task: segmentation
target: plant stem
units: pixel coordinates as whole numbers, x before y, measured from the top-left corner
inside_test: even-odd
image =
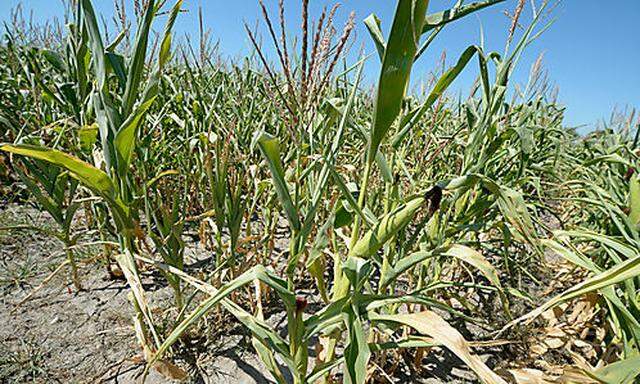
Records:
[[[366,201],[366,191],[368,187],[369,180],[372,166],[372,161],[367,161],[361,185],[359,192],[358,201],[358,205],[360,209],[363,209]],[[350,249],[354,246],[358,239],[358,236],[361,224],[361,220],[359,216],[355,215],[353,228],[352,231],[349,248]]]
[[[65,252],[71,268],[72,276],[72,280],[74,285],[77,290],[82,290],[82,286],[79,279],[77,267],[74,256],[69,244],[65,244]]]

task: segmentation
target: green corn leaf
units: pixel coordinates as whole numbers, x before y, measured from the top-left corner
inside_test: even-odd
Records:
[[[324,274],[326,267],[325,267],[323,250],[327,249],[330,242],[329,239],[328,232],[334,225],[335,215],[331,215],[329,217],[318,231],[316,237],[309,253],[309,256],[306,262],[307,269],[314,278],[323,301],[328,302],[328,297]]]
[[[62,57],[60,54],[54,51],[45,49],[41,51],[46,60],[55,68],[58,72],[63,73],[66,71],[66,66]]]
[[[536,251],[541,252],[538,237],[530,215],[523,197],[518,191],[499,184],[484,175],[476,174],[469,174],[439,183],[439,186],[444,190],[457,190],[460,195],[474,186],[480,184],[485,187],[487,191],[497,197],[497,204],[500,210],[511,226],[516,230],[515,234],[519,240],[525,241],[535,247]]]
[[[344,362],[344,358],[337,358],[325,363],[320,364],[315,366],[311,373],[307,375],[306,379],[308,383],[315,383],[317,382],[329,373],[336,367]]]
[[[640,356],[635,356],[618,361],[617,361],[587,373],[590,376],[603,383],[610,384],[631,384],[640,374]]]
[[[221,303],[262,342],[279,353],[290,368],[295,369],[295,365],[289,353],[288,345],[274,332],[270,330],[269,326],[260,321],[226,298],[234,291],[256,280],[263,282],[275,290],[284,302],[286,307],[295,310],[295,295],[286,289],[286,283],[269,272],[261,265],[257,265],[223,286],[218,290],[208,284],[193,278],[180,270],[143,258],[139,258],[176,274],[181,278],[200,289],[208,292],[211,296],[205,300],[180,323],[174,329],[158,349],[153,359],[148,362],[147,366],[150,366],[166,352],[168,348],[180,338],[188,328],[218,304]]]
[[[58,150],[26,144],[15,145],[7,144],[0,145],[0,150],[45,161],[68,170],[72,176],[79,180],[83,184],[97,193],[103,196],[115,199],[115,189],[110,178],[104,172],[88,163]]]
[[[364,23],[374,43],[380,59],[382,62],[386,46],[382,32],[380,28],[380,19],[374,14],[370,14],[366,19],[365,17]]]
[[[44,209],[58,222],[62,222],[63,218],[63,212],[57,202],[45,193],[43,191],[34,181],[31,177],[27,176],[19,167],[15,167],[15,171],[26,186],[31,194],[35,197],[39,205]],[[37,181],[40,178],[34,174]]]
[[[348,332],[347,338],[348,342],[345,348],[344,355],[344,384],[364,384],[367,377],[367,367],[371,354],[364,329],[361,321],[354,310],[350,307],[344,315],[344,323]]]
[[[378,344],[370,343],[369,347],[374,352],[393,349],[394,350],[406,348],[427,348],[434,347],[442,345],[431,338],[420,336],[410,336],[401,340],[393,341],[386,342]]]
[[[334,213],[335,217],[334,224],[334,228],[340,228],[349,225],[353,222],[354,215],[351,209],[347,209],[344,201],[340,201],[336,203],[336,209]]]
[[[376,162],[378,165],[381,174],[385,183],[392,184],[394,183],[394,179],[392,171],[383,153],[382,154],[379,150],[376,154]]]
[[[123,89],[126,83],[125,63],[125,59],[122,55],[111,52],[107,52],[105,55],[109,63],[111,68],[117,77],[120,89]]]
[[[476,2],[432,14],[426,16],[422,32],[425,33],[435,28],[451,22],[477,11],[492,5],[505,1],[506,0],[490,0],[482,2]]]
[[[367,260],[357,257],[348,257],[343,266],[343,271],[345,275],[348,279],[354,292],[359,292],[366,281],[372,270],[371,261]]]
[[[127,174],[131,159],[134,150],[137,137],[137,131],[147,112],[154,100],[153,97],[137,107],[134,113],[132,113],[122,125],[115,136],[114,145],[118,155],[118,168],[119,174],[123,177]]]
[[[339,324],[343,321],[342,316],[345,305],[350,298],[348,297],[343,297],[343,298],[333,301],[328,305],[324,307],[319,311],[310,316],[304,321],[305,327],[305,340],[308,340],[315,335],[321,333],[328,334],[330,330]]]
[[[115,38],[111,43],[109,43],[105,49],[106,52],[114,52],[117,47],[124,39],[127,35],[128,29],[123,29]]]
[[[168,176],[179,175],[179,171],[175,170],[167,170],[162,172],[161,172],[146,183],[146,188],[150,188],[152,187],[161,179]]]
[[[351,191],[340,174],[337,172],[333,166],[329,167],[331,174],[338,187],[342,193],[346,203],[350,206],[349,207],[359,215],[368,228],[372,228],[378,221],[376,217],[369,211],[365,209],[361,209],[358,204]]]
[[[453,316],[471,322],[477,322],[477,320],[437,300],[422,294],[406,294],[401,296],[379,295],[362,295],[359,300],[365,311],[370,315],[372,314],[375,318],[376,310],[378,309],[399,304],[419,304],[431,308],[436,308],[448,312]]]
[[[625,243],[608,236],[586,230],[565,231],[560,230],[553,232],[557,237],[567,236],[578,239],[583,239],[597,242],[604,248],[615,250],[616,253],[628,259],[634,258],[639,255],[638,248],[634,247],[634,243]]]
[[[136,32],[135,42],[133,48],[133,56],[128,64],[127,79],[122,103],[121,114],[124,117],[129,116],[133,108],[143,75],[149,37],[151,26],[156,11],[154,0],[148,0],[146,7],[146,11]]]
[[[135,226],[129,215],[129,209],[121,200],[117,195],[113,182],[106,173],[90,164],[83,161],[77,158],[57,150],[49,148],[23,144],[16,145],[4,144],[0,146],[0,150],[41,160],[62,168],[70,172],[69,174],[106,201],[112,209],[117,226],[124,231],[134,231]]]
[[[156,97],[158,92],[158,89],[163,70],[167,63],[171,57],[172,29],[182,6],[183,0],[178,0],[173,6],[164,29],[162,41],[160,45],[160,51],[157,59],[155,68],[145,87],[144,91],[141,97],[141,103],[144,103]]]
[[[633,163],[616,153],[612,153],[614,154],[609,154],[596,157],[590,160],[584,162],[584,166],[591,166],[591,165],[604,163],[619,164],[623,165],[627,167],[634,167]]]
[[[98,133],[98,126],[95,122],[94,124],[88,126],[84,126],[79,129],[77,134],[79,140],[79,144],[82,150],[86,152],[90,152],[95,144],[97,139]]]
[[[79,4],[82,10],[83,21],[87,34],[88,46],[92,55],[85,54],[85,61],[82,65],[83,70],[81,75],[85,82],[87,77],[86,68],[89,64],[89,58],[94,70],[94,77],[97,84],[96,92],[90,94],[92,104],[93,104],[99,129],[106,170],[110,174],[117,161],[113,141],[117,129],[121,123],[121,116],[113,102],[108,85],[109,61],[105,52],[102,36],[91,0],[81,0]]]
[[[272,350],[259,339],[256,337],[252,337],[252,345],[256,351],[261,360],[265,365],[271,374],[278,384],[287,384],[287,381],[281,371],[280,367],[277,362],[274,355]]]
[[[107,61],[104,53],[105,51],[96,16],[92,5],[91,0],[81,0],[81,3],[84,17],[84,21],[89,37],[89,46],[92,52],[93,65],[96,69],[96,78],[98,82],[98,87],[101,93],[106,86],[107,78]]]
[[[547,248],[555,253],[560,256],[574,264],[586,269],[596,272],[600,272],[600,270],[594,262],[589,259],[589,258],[578,252],[574,252],[562,245],[556,241],[549,239],[541,239],[540,243],[543,247]]]
[[[458,244],[442,247],[429,251],[419,251],[411,254],[399,260],[381,279],[380,285],[383,287],[387,286],[404,272],[418,264],[430,258],[438,256],[447,256],[454,257],[477,268],[495,287],[502,291],[502,286],[497,271],[482,254],[466,246]]]
[[[383,274],[380,284],[382,288],[386,287],[398,278],[400,275],[416,265],[428,259],[438,256],[447,250],[449,247],[444,247],[429,251],[421,251],[415,252],[401,259],[390,269]]]
[[[380,145],[399,113],[408,87],[411,71],[417,49],[427,7],[429,0],[399,0],[382,62],[376,98],[372,129],[369,139],[369,145],[367,155],[367,161],[372,164]]]
[[[632,225],[636,225],[636,228],[640,227],[640,180],[637,176],[633,176],[630,181],[629,190],[629,219]]]
[[[269,166],[275,189],[280,201],[284,208],[286,216],[292,229],[297,232],[301,230],[301,225],[297,210],[292,201],[285,179],[285,175],[280,156],[279,141],[274,137],[264,132],[259,135],[257,142]]]
[[[462,54],[455,65],[447,70],[438,80],[425,101],[417,108],[409,113],[401,120],[400,131],[396,134],[392,140],[392,144],[394,148],[398,148],[402,140],[416,123],[417,123],[428,110],[443,94],[449,86],[458,76],[466,66],[476,52],[482,57],[482,52],[480,48],[476,46],[470,46]]]

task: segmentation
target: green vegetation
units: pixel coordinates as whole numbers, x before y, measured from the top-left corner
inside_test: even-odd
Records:
[[[190,44],[174,42],[172,30],[183,3],[149,0],[139,14],[134,39],[125,28],[111,41],[104,38],[90,0],[78,0],[59,44],[46,44],[23,31],[9,29],[0,50],[0,151],[0,179],[8,186],[24,185],[27,200],[52,217],[57,228],[3,227],[2,231],[40,230],[61,240],[76,289],[82,289],[74,252],[81,234],[91,232],[111,275],[122,275],[128,282],[135,329],[148,369],[162,364],[179,377],[182,370],[169,361],[194,325],[225,310],[250,333],[253,347],[276,383],[363,382],[377,378],[376,367],[390,372],[402,354],[411,354],[415,365],[434,345],[449,349],[485,383],[504,383],[511,378],[488,367],[454,324],[460,319],[508,339],[554,306],[593,294],[605,334],[599,341],[599,354],[576,370],[587,381],[629,384],[637,374],[640,342],[640,180],[638,176],[638,132],[633,115],[611,127],[583,136],[562,125],[563,109],[555,101],[536,62],[526,87],[514,90],[509,78],[524,49],[550,26],[547,3],[538,4],[532,16],[519,33],[512,27],[504,53],[485,52],[482,46],[470,45],[451,68],[438,71],[422,96],[409,94],[412,66],[446,25],[502,0],[466,4],[458,0],[449,12],[429,13],[429,0],[398,0],[393,20],[364,19],[378,53],[349,64],[346,54],[355,21],[351,16],[339,34],[333,26],[334,7],[311,24],[304,0],[299,52],[291,51],[293,37],[275,30],[268,9],[260,3],[280,68],[267,61],[254,31],[246,28],[257,55],[238,63],[222,64],[211,54],[203,35],[198,54]],[[140,275],[147,270],[159,270],[173,291],[175,307],[159,316],[149,308]],[[551,298],[533,297],[551,255],[580,272]],[[214,255],[197,269],[185,267],[185,231],[197,231],[199,241]],[[446,90],[464,69],[477,72],[477,81],[466,100],[449,97]],[[370,98],[361,79],[365,60],[381,61],[375,96]],[[284,311],[286,319],[286,336],[264,319],[266,305]],[[157,23],[165,24],[156,38],[152,33]],[[85,220],[77,226],[79,211]]]

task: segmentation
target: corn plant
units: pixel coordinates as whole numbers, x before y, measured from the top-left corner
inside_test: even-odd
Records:
[[[105,171],[97,167],[56,149],[23,144],[4,144],[0,148],[5,151],[37,159],[65,169],[73,177],[106,202],[118,231],[121,254],[116,259],[132,289],[137,334],[147,356],[153,345],[159,345],[160,339],[155,330],[152,317],[146,303],[137,268],[132,255],[137,252],[135,241],[142,236],[139,224],[140,219],[135,201],[135,186],[130,167],[135,150],[139,128],[158,93],[158,83],[164,67],[170,57],[171,31],[181,5],[179,0],[172,9],[160,45],[159,55],[155,66],[144,83],[145,58],[147,54],[151,25],[155,15],[159,10],[154,1],[149,2],[139,24],[132,53],[128,60],[105,48],[92,5],[89,0],[78,2],[78,14],[82,21],[82,35],[87,37],[87,46],[91,53],[94,86],[91,96],[93,108],[98,126]],[[114,89],[113,80],[117,83]]]
[[[0,228],[4,230],[34,230],[54,237],[61,241],[64,245],[67,262],[71,269],[72,281],[77,290],[82,289],[75,257],[73,249],[80,234],[72,234],[72,225],[76,212],[80,207],[80,203],[74,201],[76,195],[77,181],[69,177],[68,173],[57,168],[50,168],[43,162],[35,160],[24,159],[22,163],[25,169],[14,168],[22,181],[34,196],[40,208],[49,213],[58,226],[58,231],[52,231],[32,225],[24,225]]]
[[[378,149],[399,114],[408,83],[411,66],[420,48],[419,42],[426,20],[440,20],[443,16],[426,15],[427,2],[399,1],[388,41],[384,46],[383,62],[371,132],[366,134],[368,146],[364,154],[365,170],[356,202],[335,165],[343,140],[359,81],[362,63],[357,67],[354,84],[341,112],[337,129],[319,160],[302,173],[311,181],[308,198],[300,199],[292,196],[288,183],[280,144],[277,138],[265,132],[257,132],[255,141],[268,165],[276,194],[283,208],[291,234],[285,281],[260,265],[218,288],[180,273],[181,278],[195,287],[211,295],[177,326],[158,350],[158,357],[167,350],[188,327],[220,303],[252,331],[255,349],[278,382],[285,382],[284,375],[277,363],[278,359],[284,362],[295,382],[304,383],[324,378],[335,366],[343,364],[344,382],[365,382],[366,370],[372,351],[403,346],[404,342],[376,342],[373,329],[394,329],[400,326],[408,326],[419,332],[432,336],[459,356],[486,382],[504,382],[468,350],[468,346],[462,337],[433,312],[428,311],[404,315],[384,310],[403,303],[443,306],[419,293],[398,297],[392,294],[372,292],[369,281],[374,269],[384,266],[382,286],[386,287],[411,266],[390,270],[389,261],[383,262],[376,256],[379,250],[391,243],[425,205],[429,205],[430,217],[438,210],[443,190],[454,190],[469,183],[468,179],[444,182],[417,196],[410,196],[377,219],[365,205],[373,166],[379,157],[379,163],[386,164]],[[351,242],[346,257],[334,259],[336,273],[332,295],[325,307],[304,320],[303,314],[308,301],[295,295],[295,273],[322,203],[321,199],[331,179],[343,193],[354,214]],[[288,341],[283,340],[263,322],[260,311],[254,317],[226,298],[230,293],[256,280],[273,289],[284,303],[287,317]],[[449,245],[431,252],[435,255],[457,257],[481,269],[498,285],[493,268],[477,252],[460,245]],[[317,335],[325,340],[325,353],[309,374],[307,349],[311,338]],[[467,52],[458,65],[444,74],[433,94],[442,93],[471,58]],[[336,356],[335,349],[346,331],[343,356]],[[326,243],[321,232],[314,243],[317,247]],[[429,257],[420,254],[406,258],[419,261]],[[156,266],[179,273],[176,269],[156,262]],[[511,201],[505,198],[505,209],[512,208]],[[371,331],[365,331],[364,323],[371,323]],[[362,224],[369,229],[360,236]],[[486,181],[499,194],[501,189]],[[455,336],[439,338],[448,332]],[[330,215],[329,227],[335,217]],[[326,223],[320,231],[327,231]]]

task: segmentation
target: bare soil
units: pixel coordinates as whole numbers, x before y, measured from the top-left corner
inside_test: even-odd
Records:
[[[66,258],[59,253],[63,246],[58,241],[38,233],[23,231],[0,233],[0,361],[0,383],[34,382],[39,383],[137,383],[144,367],[138,354],[139,350],[131,324],[130,304],[127,298],[128,289],[125,281],[110,279],[104,267],[96,263],[80,264],[83,290],[76,291],[65,268],[28,301],[18,307],[15,306],[25,297]],[[208,343],[210,350],[193,357],[191,364],[180,362],[195,377],[194,382],[211,383],[268,383],[264,368],[248,347],[244,335],[228,335],[216,343]],[[28,223],[45,227],[54,225],[45,215],[28,208],[13,205],[0,211],[0,227]],[[160,312],[170,306],[172,293],[159,276],[146,273],[143,280],[153,312]],[[166,383],[171,382],[153,370],[146,383]]]

